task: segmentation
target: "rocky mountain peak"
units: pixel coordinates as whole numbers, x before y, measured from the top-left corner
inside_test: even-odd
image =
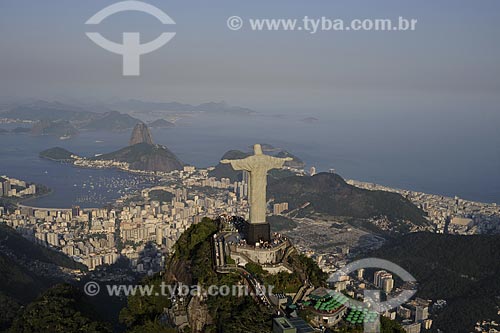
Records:
[[[133,130],[129,143],[130,146],[140,143],[154,144],[153,143],[153,142],[151,134],[148,128],[145,124],[141,122],[136,125]]]

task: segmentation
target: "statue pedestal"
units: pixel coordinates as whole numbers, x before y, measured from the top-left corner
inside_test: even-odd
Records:
[[[254,246],[256,242],[262,241],[266,242],[271,240],[270,228],[270,224],[268,222],[256,224],[253,224],[245,220],[244,227],[244,233],[247,243]]]

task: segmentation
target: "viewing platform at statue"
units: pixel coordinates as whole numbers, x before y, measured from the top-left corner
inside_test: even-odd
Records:
[[[220,162],[231,165],[234,170],[249,172],[249,190],[248,199],[250,206],[250,216],[248,220],[238,217],[221,217],[220,233],[214,236],[214,248],[217,267],[227,267],[228,258],[239,266],[243,266],[247,263],[251,262],[266,266],[274,273],[284,270],[289,271],[282,263],[290,251],[291,244],[287,238],[278,233],[271,234],[270,224],[266,221],[267,203],[266,197],[267,177],[268,170],[282,168],[286,162],[293,159],[289,158],[279,158],[263,154],[261,144],[254,144],[254,154],[242,159],[231,160],[225,159]]]
[[[276,232],[269,235],[269,240],[260,239],[253,243],[249,243],[246,238],[245,229],[248,224],[243,218],[235,217],[231,217],[222,220],[219,233],[214,238],[215,257],[219,259],[216,265],[221,267],[228,264],[227,258],[231,258],[237,266],[244,266],[250,262],[260,264],[265,269],[273,273],[281,271],[290,271],[283,263],[293,247],[289,239],[280,233]]]

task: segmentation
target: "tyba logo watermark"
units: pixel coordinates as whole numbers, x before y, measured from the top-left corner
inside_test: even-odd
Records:
[[[159,37],[152,41],[142,44],[140,42],[140,32],[123,32],[122,44],[113,42],[103,37],[100,33],[94,32],[87,32],[86,35],[95,43],[106,50],[113,53],[122,55],[123,59],[123,76],[140,76],[140,56],[154,51],[160,48],[170,41],[175,36],[175,32],[163,32]],[[122,1],[104,8],[87,20],[86,25],[98,25],[106,18],[117,13],[128,11],[137,11],[146,13],[156,18],[163,24],[175,24],[174,20],[168,16],[165,12],[154,6],[140,1]]]

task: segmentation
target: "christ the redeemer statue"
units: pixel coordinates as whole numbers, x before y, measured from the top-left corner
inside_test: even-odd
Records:
[[[267,204],[266,199],[267,174],[270,169],[282,168],[285,162],[293,159],[289,157],[283,158],[278,158],[263,154],[262,149],[260,144],[254,144],[254,155],[252,155],[243,159],[231,160],[222,160],[221,163],[230,164],[234,170],[243,170],[249,172],[250,176],[249,189],[250,215],[250,224],[260,224],[266,222],[266,208]]]

